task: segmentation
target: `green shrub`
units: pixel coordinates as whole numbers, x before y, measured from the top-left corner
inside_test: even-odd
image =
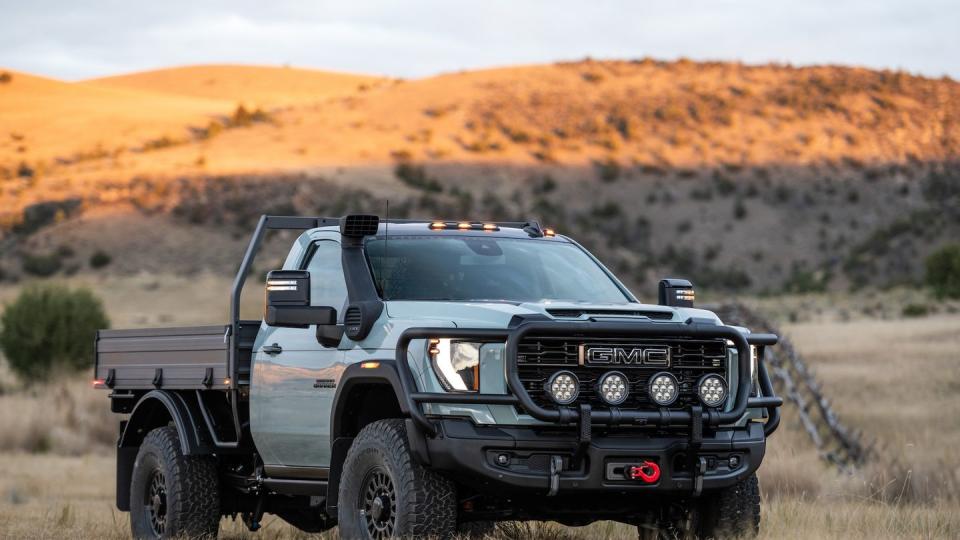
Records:
[[[960,298],[960,243],[944,247],[930,255],[926,260],[926,282],[932,289],[937,298]]]
[[[0,345],[13,371],[26,380],[44,379],[59,368],[77,370],[91,367],[93,360],[93,341],[95,330],[110,326],[101,301],[86,289],[71,289],[58,285],[43,285],[24,289],[12,303],[6,307],[0,320]]]
[[[395,167],[394,172],[396,177],[407,186],[424,191],[434,193],[441,193],[444,187],[435,179],[429,176],[423,166],[419,166],[405,161],[400,161]]]
[[[905,317],[923,317],[928,315],[930,310],[928,306],[924,304],[906,304],[902,309],[902,315]]]
[[[614,158],[607,158],[601,161],[594,161],[594,166],[601,181],[608,183],[616,181],[621,176],[621,166]]]
[[[110,264],[113,258],[108,254],[99,250],[91,255],[89,262],[90,266],[95,269],[99,269],[104,267]]]
[[[32,275],[40,277],[49,277],[56,273],[61,269],[62,263],[60,257],[56,252],[49,254],[25,254],[22,263],[22,267],[25,272]]]

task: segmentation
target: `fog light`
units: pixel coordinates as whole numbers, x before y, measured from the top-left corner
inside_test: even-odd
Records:
[[[664,372],[660,372],[651,377],[649,385],[649,394],[651,399],[659,405],[664,406],[670,405],[677,399],[679,387],[677,380],[672,374]]]
[[[569,404],[577,399],[579,391],[579,382],[576,376],[572,372],[566,371],[561,371],[554,374],[548,381],[546,387],[546,391],[553,401],[561,405]]]
[[[718,407],[725,401],[727,394],[727,388],[724,379],[718,375],[709,374],[701,378],[697,386],[697,392],[702,402],[709,407]]]
[[[618,405],[624,402],[628,395],[628,380],[621,372],[610,372],[603,375],[600,379],[598,387],[598,392],[602,400],[611,405]]]

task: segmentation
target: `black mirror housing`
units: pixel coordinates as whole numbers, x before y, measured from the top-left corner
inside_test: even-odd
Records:
[[[675,307],[694,307],[695,292],[693,286],[690,281],[683,279],[668,278],[660,280],[659,285],[658,296],[660,305]]]
[[[310,306],[310,273],[305,270],[276,270],[268,273],[266,287],[266,303],[264,315],[264,321],[271,326],[298,328],[306,328],[312,325],[336,325],[337,319],[337,310],[330,306]]]

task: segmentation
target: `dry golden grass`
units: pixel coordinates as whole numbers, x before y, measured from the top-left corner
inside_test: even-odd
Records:
[[[141,72],[88,80],[83,83],[102,88],[119,88],[232,101],[250,106],[269,108],[317,102],[333,96],[353,94],[362,88],[368,89],[384,83],[386,79],[379,77],[295,68],[242,65],[193,65]]]

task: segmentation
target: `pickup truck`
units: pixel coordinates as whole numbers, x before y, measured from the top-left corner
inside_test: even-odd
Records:
[[[98,331],[94,387],[108,390],[112,411],[121,415],[117,451],[116,506],[129,514],[135,538],[216,537],[222,517],[238,518],[254,531],[269,512],[308,533],[338,527],[341,538],[482,535],[503,520],[551,520],[575,526],[608,519],[637,526],[640,538],[751,536],[758,532],[760,517],[758,471],[767,439],[779,424],[779,405],[762,359],[777,337],[723,324],[713,312],[694,308],[695,291],[688,280],[661,280],[656,304],[643,304],[598,260],[573,240],[535,222],[382,220],[369,214],[338,218],[262,216],[251,239],[233,285],[229,322],[212,326]],[[263,320],[240,319],[240,295],[267,231],[302,230],[281,268],[267,273]]]

